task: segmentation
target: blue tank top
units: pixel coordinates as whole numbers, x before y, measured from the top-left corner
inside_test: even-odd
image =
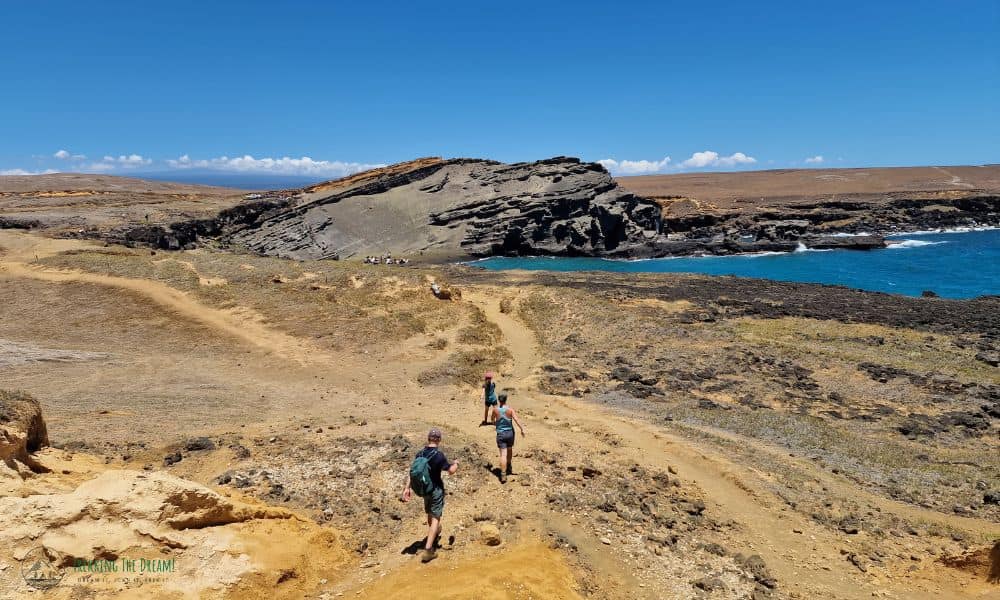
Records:
[[[512,421],[508,415],[509,407],[505,406],[501,406],[497,408],[498,413],[498,417],[495,423],[497,432],[513,431],[513,425]]]

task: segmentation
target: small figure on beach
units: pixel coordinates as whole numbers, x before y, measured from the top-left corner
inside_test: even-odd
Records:
[[[440,532],[445,500],[445,492],[441,472],[446,471],[451,475],[455,474],[458,468],[458,461],[449,462],[439,447],[442,437],[441,429],[435,427],[428,432],[427,444],[415,457],[406,478],[406,486],[402,494],[402,502],[408,502],[414,493],[423,498],[428,528],[425,547],[421,560],[424,564],[436,558],[436,542]]]

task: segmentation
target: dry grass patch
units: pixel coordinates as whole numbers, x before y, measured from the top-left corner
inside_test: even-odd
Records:
[[[188,293],[205,304],[224,309],[246,307],[263,316],[268,325],[300,337],[324,340],[335,349],[360,347],[371,344],[400,341],[419,334],[445,330],[458,318],[456,305],[439,301],[426,289],[425,270],[408,267],[383,272],[356,264],[333,261],[298,262],[281,259],[201,250],[168,254],[116,248],[63,253],[38,262],[45,266],[156,281]]]
[[[907,329],[865,324],[850,324],[833,321],[799,318],[765,319],[741,318],[730,321],[726,326],[737,339],[759,346],[771,348],[787,355],[813,358],[824,364],[830,359],[854,363],[870,362],[917,372],[939,371],[954,373],[967,380],[1000,383],[1000,373],[995,369],[974,359],[975,349],[957,347],[950,336],[934,334]]]

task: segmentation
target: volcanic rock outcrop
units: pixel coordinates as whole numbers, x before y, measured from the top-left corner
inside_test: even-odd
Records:
[[[788,252],[803,248],[863,250],[886,247],[885,234],[926,229],[1000,225],[1000,169],[993,167],[781,171],[657,176],[614,179],[601,165],[563,156],[530,163],[507,164],[486,160],[425,158],[380,168],[301,189],[252,194],[213,216],[166,223],[135,223],[98,236],[113,242],[171,249],[189,248],[208,239],[260,254],[295,259],[319,259],[391,254],[439,259],[511,255],[594,256],[633,258],[707,254],[719,255],[771,251]],[[943,173],[953,178],[939,181]]]
[[[229,241],[258,253],[298,259],[312,259],[365,254],[426,252],[470,256],[505,254],[631,256],[647,240],[658,235],[660,207],[620,188],[600,165],[562,157],[531,163],[506,164],[492,161],[464,159],[422,159],[307,188],[285,208],[273,212],[259,222],[231,233]]]

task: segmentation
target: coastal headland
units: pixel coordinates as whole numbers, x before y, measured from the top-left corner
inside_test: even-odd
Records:
[[[794,251],[797,247],[867,249],[886,247],[885,235],[907,231],[1000,225],[1000,166],[782,170],[733,173],[685,174],[614,178],[599,164],[560,157],[529,163],[506,164],[488,160],[423,158],[299,189],[240,194],[220,188],[205,188],[193,195],[191,186],[158,182],[146,189],[141,181],[110,177],[53,175],[30,178],[39,189],[29,190],[14,176],[0,192],[0,226],[49,230],[56,234],[168,249],[193,248],[207,242],[270,256],[297,259],[348,258],[392,253],[439,261],[492,256],[596,256],[614,258],[642,258],[687,255]]]

